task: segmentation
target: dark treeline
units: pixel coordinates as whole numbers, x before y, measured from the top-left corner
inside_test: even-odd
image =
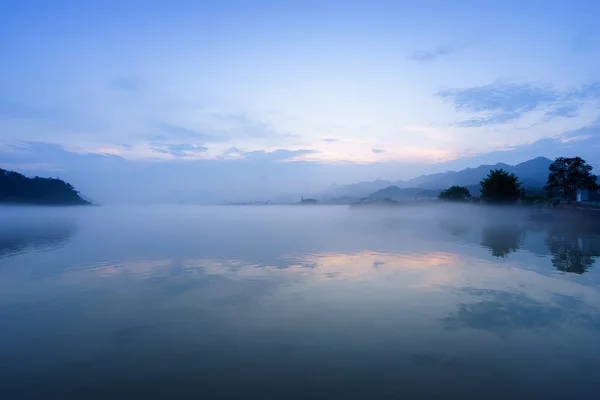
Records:
[[[569,158],[559,157],[550,165],[547,182],[543,189],[545,196],[536,195],[530,196],[523,187],[517,176],[502,169],[493,169],[480,183],[480,197],[473,197],[466,187],[453,186],[441,192],[438,197],[442,200],[463,202],[483,200],[487,203],[498,204],[514,204],[520,201],[527,204],[550,201],[558,197],[567,202],[575,201],[577,189],[598,189],[597,176],[591,173],[593,168],[579,157]]]
[[[89,202],[81,198],[77,190],[70,184],[59,179],[34,177],[30,178],[15,172],[5,170],[0,168],[0,203],[19,203],[34,204],[57,205],[90,205]]]

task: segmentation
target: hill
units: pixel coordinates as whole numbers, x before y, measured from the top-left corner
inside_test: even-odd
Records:
[[[371,182],[362,182],[354,184],[333,187],[325,196],[330,198],[348,196],[356,198],[368,197],[377,193],[383,189],[387,190],[393,186],[397,189],[390,189],[394,195],[408,196],[416,194],[418,189],[440,191],[454,185],[473,187],[478,186],[480,181],[488,174],[491,169],[504,169],[518,176],[524,187],[539,188],[543,187],[547,179],[548,173],[548,168],[553,161],[544,157],[539,157],[513,166],[502,163],[491,165],[484,165],[474,168],[469,168],[458,171],[451,171],[421,176],[405,181],[399,181],[393,182],[385,180],[378,180]],[[401,189],[409,190],[405,192],[396,191]]]
[[[13,203],[30,204],[53,205],[90,205],[91,203],[81,198],[79,194],[72,185],[59,179],[34,177],[30,178],[16,172],[8,171],[0,168],[0,203]]]
[[[369,194],[396,184],[395,182],[384,180],[376,180],[372,182],[362,182],[346,185],[333,185],[325,197],[334,198],[344,198],[357,199],[368,196]]]
[[[384,199],[401,200],[413,200],[417,198],[423,199],[424,198],[436,198],[440,191],[434,190],[424,190],[420,188],[400,188],[396,186],[391,186],[379,190],[371,194],[368,198],[370,200],[380,200]]]
[[[452,171],[428,175],[424,175],[414,179],[404,182],[405,187],[417,187],[431,189],[445,189],[453,185],[466,186],[477,184],[488,174],[491,169],[503,169],[518,176],[521,182],[526,186],[543,187],[548,177],[548,169],[553,160],[543,157],[539,157],[513,166],[503,163],[499,163],[492,165],[484,165],[474,168],[469,168],[459,171]]]

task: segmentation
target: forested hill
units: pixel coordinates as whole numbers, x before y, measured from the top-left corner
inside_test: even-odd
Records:
[[[0,168],[0,203],[19,203],[49,205],[88,205],[92,204],[81,198],[79,194],[72,185],[59,179],[34,177],[35,178],[29,178],[19,173],[5,170]]]

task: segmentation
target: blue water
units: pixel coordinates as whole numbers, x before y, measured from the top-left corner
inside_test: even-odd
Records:
[[[139,207],[41,208],[0,207],[0,399],[254,398],[259,399],[310,398],[448,398],[474,396],[485,398],[597,398],[600,375],[600,234],[593,229],[566,228],[555,224],[533,224],[512,211],[438,207],[356,211],[342,206],[247,206],[207,207],[183,206]]]

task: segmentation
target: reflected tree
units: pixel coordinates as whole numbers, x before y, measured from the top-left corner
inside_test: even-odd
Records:
[[[500,258],[504,258],[509,254],[518,250],[522,240],[523,232],[519,225],[515,224],[503,225],[487,225],[482,228],[482,246],[489,248],[493,256]]]
[[[23,223],[19,226],[11,226],[8,224],[4,227],[0,227],[0,259],[14,255],[34,249],[49,249],[60,246],[69,240],[76,231],[76,225],[72,223],[66,223],[44,224],[37,224]]]
[[[552,256],[552,264],[559,271],[567,273],[582,274],[588,271],[595,264],[595,257],[600,256],[600,239],[597,237],[589,237],[569,229],[562,229],[555,227],[549,231],[546,243]]]

